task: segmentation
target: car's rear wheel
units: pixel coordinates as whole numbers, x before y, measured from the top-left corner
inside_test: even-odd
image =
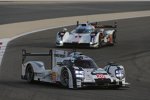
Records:
[[[28,65],[26,72],[26,77],[28,82],[31,83],[34,81],[34,73],[33,69],[31,65]]]
[[[114,32],[113,34],[109,36],[109,43],[108,41],[109,45],[108,43],[109,46],[113,46],[115,42]]]
[[[114,32],[113,35],[113,43],[116,43],[116,32]]]
[[[61,82],[63,86],[68,88],[69,84],[69,74],[66,68],[62,70],[61,73]]]

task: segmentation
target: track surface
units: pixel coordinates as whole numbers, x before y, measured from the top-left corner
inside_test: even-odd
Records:
[[[25,48],[30,51],[35,51],[33,52],[39,51],[43,52],[49,50],[49,48],[55,48],[55,34],[59,29],[48,30],[41,33],[40,32],[35,34],[25,36],[15,40],[10,43],[6,52],[3,62],[1,70],[0,89],[0,96],[2,100],[13,100],[11,99],[20,100],[48,100],[46,99],[55,100],[93,100],[120,100],[149,100],[150,96],[150,79],[149,81],[150,71],[149,63],[150,57],[150,44],[149,46],[150,41],[149,36],[150,38],[150,28],[149,23],[150,17],[145,18],[141,18],[122,20],[118,20],[119,28],[117,36],[118,36],[118,44],[113,47],[106,47],[99,49],[79,49],[79,51],[83,52],[88,55],[92,57],[96,60],[97,64],[102,67],[107,61],[116,61],[121,64],[125,66],[127,77],[127,81],[131,83],[131,88],[127,89],[116,90],[102,89],[91,89],[91,88],[79,90],[70,90],[59,87],[49,84],[41,84],[43,83],[35,84],[29,84],[25,82],[20,79],[21,69],[21,49]]]
[[[70,16],[85,15],[95,14],[106,13],[122,12],[127,11],[134,11],[145,10],[149,10],[150,8],[150,2],[97,2],[91,3],[93,2],[87,3],[83,2],[77,3],[56,3],[44,2],[46,3],[38,4],[34,3],[30,4],[16,4],[12,2],[12,4],[10,3],[2,4],[4,3],[0,2],[0,24],[12,23],[15,22],[26,21],[43,19],[54,18]]]

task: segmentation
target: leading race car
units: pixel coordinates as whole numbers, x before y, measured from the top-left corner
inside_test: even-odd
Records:
[[[107,64],[104,68],[99,68],[96,64],[93,59],[79,52],[72,51],[56,50],[49,50],[51,51],[47,54],[37,53],[28,53],[24,50],[23,50],[22,69],[22,79],[24,79],[28,81],[28,82],[39,81],[47,82],[52,83],[60,83],[64,86],[68,88],[80,88],[89,86],[93,86],[118,87],[116,88],[124,87],[129,85],[125,80],[125,71],[123,66],[112,63]],[[25,62],[25,60],[27,56],[51,56],[51,67],[50,65],[49,69],[45,69],[45,66],[43,62],[41,61],[33,61],[35,60]]]
[[[72,46],[79,47],[79,46],[83,47],[87,47],[96,48],[101,47],[105,45],[113,45],[115,44],[117,28],[117,24],[115,21],[114,25],[98,25],[97,21],[96,23],[88,23],[88,22],[84,24],[79,24],[79,22],[77,22],[77,27],[73,30],[70,32],[69,33],[65,27],[62,31],[61,31],[57,33],[56,40],[56,45],[57,47]]]

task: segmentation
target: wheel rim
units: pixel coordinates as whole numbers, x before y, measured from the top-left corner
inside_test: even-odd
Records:
[[[62,77],[63,85],[67,87],[69,82],[69,78],[68,71],[67,70],[63,70],[62,73]]]

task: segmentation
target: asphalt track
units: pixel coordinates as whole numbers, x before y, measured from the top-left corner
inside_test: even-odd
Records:
[[[55,48],[55,34],[59,29],[54,29],[41,32],[37,32],[36,34],[27,35],[14,40],[10,43],[8,45],[2,64],[0,72],[0,100],[48,100],[46,99],[55,100],[121,100],[149,100],[150,96],[150,82],[149,78],[150,74],[150,69],[149,65],[150,57],[150,44],[149,46],[150,41],[149,36],[150,38],[150,17],[143,18],[136,18],[132,19],[118,20],[118,24],[117,43],[114,47],[105,47],[98,49],[77,49],[82,52],[83,52],[91,57],[95,59],[96,63],[101,67],[105,65],[109,61],[114,61],[121,64],[125,66],[126,72],[127,81],[131,83],[131,87],[127,89],[113,90],[109,89],[95,88],[90,88],[78,90],[73,90],[65,89],[61,87],[55,85],[42,83],[34,84],[30,84],[20,79],[21,71],[21,49],[26,49],[30,51],[39,52],[46,52],[51,48]],[[109,21],[104,23],[113,23]],[[73,26],[68,28],[72,29]]]
[[[88,55],[94,58],[99,66],[101,67],[109,61],[115,61],[125,66],[127,77],[127,81],[131,83],[131,88],[127,89],[114,90],[104,89],[95,89],[91,88],[80,90],[70,90],[49,84],[41,84],[43,83],[35,84],[29,84],[24,81],[20,80],[21,68],[21,49],[25,48],[30,51],[39,52],[48,52],[49,48],[55,48],[55,34],[59,29],[48,30],[41,33],[40,32],[35,34],[25,36],[20,38],[13,41],[9,44],[4,57],[0,74],[1,74],[0,85],[0,97],[4,100],[13,100],[11,99],[20,100],[44,100],[48,99],[53,100],[91,100],[121,100],[149,100],[150,86],[150,82],[149,78],[150,72],[149,62],[150,58],[150,46],[149,44],[150,40],[149,27],[150,29],[149,23],[150,17],[145,18],[130,19],[122,20],[118,20],[119,28],[117,36],[118,37],[117,44],[113,47],[106,47],[99,49],[79,49],[79,51],[83,52]]]
[[[79,2],[73,3],[63,3],[59,2],[55,3],[47,2],[37,3],[32,2],[31,4],[29,3],[23,3],[5,2],[0,2],[0,24],[4,24],[16,22],[29,21],[34,20],[45,19],[63,17],[69,16],[86,15],[94,14],[109,13],[133,11],[149,10],[150,8],[150,2],[92,2],[83,2],[77,3]]]

